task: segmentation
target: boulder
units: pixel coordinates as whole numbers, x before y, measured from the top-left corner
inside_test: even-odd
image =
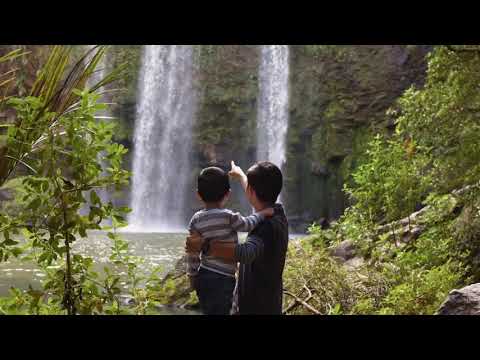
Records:
[[[177,262],[173,269],[167,273],[163,279],[160,282],[162,285],[167,283],[167,281],[173,282],[174,289],[168,294],[165,305],[184,308],[191,306],[193,310],[197,305],[190,303],[190,295],[193,291],[190,287],[190,283],[188,278],[186,274],[186,257],[184,254]]]
[[[341,243],[331,250],[330,254],[331,256],[339,258],[344,261],[347,261],[355,257],[356,253],[356,248],[354,244],[350,241],[346,240],[341,242]]]
[[[361,257],[357,256],[345,261],[344,265],[348,270],[352,270],[353,271],[361,267],[365,264],[365,260]]]
[[[470,285],[459,290],[456,289],[451,291],[446,300],[440,307],[436,315],[480,315],[480,283],[475,283],[477,284]]]

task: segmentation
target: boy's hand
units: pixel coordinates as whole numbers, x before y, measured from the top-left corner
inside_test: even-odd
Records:
[[[270,217],[274,215],[274,209],[272,208],[267,208],[265,209],[264,209],[258,212],[260,214],[266,217]]]
[[[242,179],[245,175],[243,171],[239,166],[235,165],[234,161],[231,161],[231,171],[229,171],[229,176],[230,176],[235,179]]]

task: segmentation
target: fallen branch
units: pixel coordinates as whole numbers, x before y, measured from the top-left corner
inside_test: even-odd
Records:
[[[420,215],[427,211],[430,207],[429,206],[425,206],[425,207],[416,212],[415,212],[404,218],[378,227],[377,230],[379,233],[383,233],[391,230],[393,228],[391,227],[403,226],[407,225],[413,221]]]
[[[295,301],[285,309],[283,311],[283,315],[285,315],[290,311],[291,311],[297,307],[297,306],[301,304],[300,302],[295,299]],[[311,301],[312,296],[310,296],[303,301],[308,302],[310,299]]]
[[[284,293],[294,298],[297,302],[301,304],[305,307],[312,312],[317,315],[322,315],[318,310],[314,308],[303,300],[299,298],[294,294],[289,292],[289,291],[284,290]]]
[[[431,208],[428,205],[404,218],[384,225],[377,227],[377,231],[380,233],[384,233],[391,230],[393,226],[394,227],[409,225],[410,227],[411,222],[414,221],[421,215]],[[465,186],[459,189],[454,190],[450,193],[455,196],[460,196],[473,189],[480,187],[480,182],[475,184]]]
[[[303,292],[303,289],[307,290],[308,294],[308,297],[303,301],[307,303],[308,301],[312,299],[314,290],[316,289],[311,290],[307,287],[308,281],[303,286],[303,288],[297,296],[298,297],[300,297]],[[282,311],[282,312],[284,315],[291,311],[299,305],[301,304],[297,300],[293,300],[295,301]]]
[[[308,288],[306,284],[302,287],[305,289],[306,289],[309,294],[309,297],[312,297],[312,291]]]

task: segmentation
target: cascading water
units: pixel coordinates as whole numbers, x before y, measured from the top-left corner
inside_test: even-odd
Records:
[[[190,158],[191,135],[194,118],[195,99],[192,80],[193,72],[193,47],[185,45],[149,45],[144,47],[140,78],[134,139],[133,175],[131,199],[132,212],[129,219],[129,231],[154,232],[172,231],[185,228],[184,215],[188,177],[191,172]]]
[[[257,122],[257,160],[264,160],[269,161],[282,168],[286,160],[286,138],[288,126],[289,84],[289,49],[288,45],[263,45],[261,48],[261,61],[259,69],[259,100]]]

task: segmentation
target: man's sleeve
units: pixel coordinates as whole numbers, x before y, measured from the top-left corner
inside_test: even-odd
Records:
[[[239,213],[235,213],[231,212],[231,225],[233,230],[238,231],[249,232],[253,230],[260,222],[264,220],[264,216],[260,214],[256,213],[246,217],[243,216]]]
[[[266,224],[256,232],[248,236],[246,242],[237,244],[234,251],[235,261],[242,263],[250,263],[263,254],[265,246],[265,240],[267,235],[268,237],[269,226]]]

